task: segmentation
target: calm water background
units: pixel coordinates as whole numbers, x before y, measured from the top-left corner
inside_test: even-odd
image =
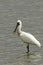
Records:
[[[43,0],[0,0],[0,65],[43,65]],[[19,18],[22,22],[23,20],[23,30],[27,32],[29,32],[35,36],[40,42],[42,46],[42,47],[39,48],[35,46],[31,45],[30,46],[30,53],[28,56],[26,53],[26,45],[17,37],[18,36],[14,34],[14,36],[12,33],[16,25],[16,22]]]

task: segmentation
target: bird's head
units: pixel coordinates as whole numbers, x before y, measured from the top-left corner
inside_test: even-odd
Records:
[[[23,23],[19,20],[17,20],[17,24],[15,30],[14,31],[15,33],[17,29],[20,30],[21,30],[22,24]]]

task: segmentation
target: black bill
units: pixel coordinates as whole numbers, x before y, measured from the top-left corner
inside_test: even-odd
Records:
[[[15,29],[13,32],[16,32],[17,28],[19,24],[18,22]]]

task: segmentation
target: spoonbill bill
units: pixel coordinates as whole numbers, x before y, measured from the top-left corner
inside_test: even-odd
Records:
[[[29,53],[29,44],[31,44],[35,45],[39,47],[41,46],[40,42],[31,34],[23,31],[21,30],[22,26],[22,22],[19,20],[17,20],[17,24],[15,30],[12,32],[17,32],[17,34],[24,43],[27,43],[27,53]]]

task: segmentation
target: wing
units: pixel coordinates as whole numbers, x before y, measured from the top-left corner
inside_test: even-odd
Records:
[[[28,43],[37,45],[39,48],[41,46],[40,42],[31,34],[30,33],[22,32],[21,36],[19,37],[26,43]]]

